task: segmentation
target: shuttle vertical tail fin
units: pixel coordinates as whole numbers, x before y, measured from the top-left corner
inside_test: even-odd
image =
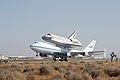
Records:
[[[93,51],[94,47],[95,47],[96,41],[94,40],[93,39],[90,43],[83,51]]]
[[[79,32],[75,31],[68,37],[68,39],[72,39],[76,38],[76,37],[78,33]]]

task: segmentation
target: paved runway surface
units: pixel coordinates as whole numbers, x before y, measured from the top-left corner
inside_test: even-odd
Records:
[[[10,64],[11,63],[42,63],[55,62],[64,62],[66,61],[62,61],[56,60],[58,61],[53,61],[53,59],[34,59],[26,60],[22,59],[24,60],[21,59],[19,60],[8,60]],[[107,59],[68,59],[68,62],[88,62],[101,61],[111,61]]]

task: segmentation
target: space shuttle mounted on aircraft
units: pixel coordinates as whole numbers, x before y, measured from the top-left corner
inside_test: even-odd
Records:
[[[68,38],[61,37],[53,34],[48,33],[48,34],[42,37],[42,39],[46,41],[54,44],[58,47],[65,48],[69,48],[82,47],[82,44],[78,41],[80,40],[75,39],[78,33],[76,32],[78,31],[74,31]]]

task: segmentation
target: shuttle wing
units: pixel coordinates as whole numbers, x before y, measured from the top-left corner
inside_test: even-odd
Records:
[[[62,43],[60,44],[56,44],[57,48],[58,47],[64,48],[62,47],[66,48],[70,48],[79,47],[83,47],[80,45],[72,44],[68,44]]]

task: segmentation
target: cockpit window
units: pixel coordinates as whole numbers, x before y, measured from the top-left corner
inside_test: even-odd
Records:
[[[33,43],[37,43],[39,42],[35,42]]]
[[[50,36],[52,35],[50,34],[46,34]]]

